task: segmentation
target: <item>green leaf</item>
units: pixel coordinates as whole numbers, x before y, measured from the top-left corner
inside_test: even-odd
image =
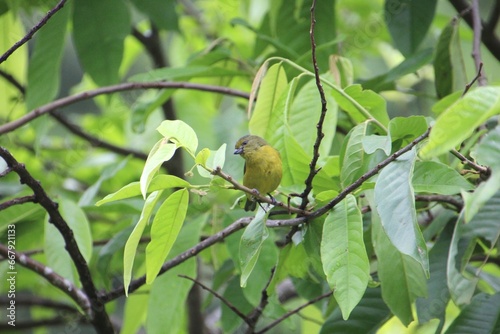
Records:
[[[257,101],[251,118],[249,124],[250,133],[266,138],[266,134],[270,126],[270,119],[278,100],[282,94],[282,93],[286,91],[288,81],[287,80],[286,74],[281,63],[273,65],[270,67],[262,80],[259,90]]]
[[[445,334],[464,333],[496,333],[498,330],[498,323],[500,315],[500,292],[493,295],[489,295],[485,293],[479,293],[473,298],[471,303],[466,306],[446,331]]]
[[[146,249],[146,283],[151,284],[158,274],[177,237],[185,219],[188,206],[189,194],[188,189],[181,189],[170,195],[160,207],[157,212],[154,219],[151,230],[151,240]]]
[[[74,2],[73,27],[73,33],[76,50],[80,61],[83,67],[97,85],[105,86],[113,84],[119,81],[118,71],[121,63],[124,49],[124,39],[129,34],[131,29],[129,12],[127,6],[123,0],[109,0],[105,1],[95,0],[87,0]]]
[[[89,223],[84,212],[77,204],[70,200],[63,198],[59,199],[59,211],[71,230],[73,231],[73,235],[80,251],[87,262],[91,261],[93,246],[92,236]]]
[[[86,206],[90,205],[100,188],[103,182],[112,178],[122,169],[126,166],[132,156],[128,156],[117,164],[115,162],[104,169],[100,175],[99,179],[82,194],[78,203],[79,206]]]
[[[421,149],[420,154],[422,158],[427,159],[447,152],[467,139],[479,125],[483,124],[488,118],[500,113],[500,87],[490,86],[483,86],[470,91],[461,99],[454,103],[441,114],[434,125],[429,136],[429,140],[425,146]]]
[[[182,121],[178,120],[170,121],[172,120],[164,120],[157,129],[158,132],[164,136],[166,140],[169,140],[175,143],[178,147],[182,147],[186,149],[191,156],[195,157],[195,153],[197,149],[198,145],[198,140],[197,136],[195,132],[189,125]]]
[[[417,298],[416,303],[418,318],[420,323],[424,323],[434,318],[444,321],[445,313],[450,297],[450,293],[447,284],[447,275],[446,268],[452,235],[454,229],[452,224],[447,224],[444,230],[440,235],[438,240],[433,246],[429,253],[430,278],[427,283],[428,294],[428,298]]]
[[[240,283],[241,287],[245,287],[248,279],[254,268],[260,253],[264,241],[268,236],[268,232],[265,223],[267,219],[268,213],[259,207],[255,217],[245,229],[240,241],[239,254],[239,259],[241,271]]]
[[[386,101],[378,94],[370,90],[363,90],[360,84],[355,84],[344,88],[343,93],[335,89],[331,93],[341,108],[346,111],[353,120],[357,123],[361,123],[368,119],[376,120],[384,126],[388,126],[389,120],[386,108]],[[360,111],[360,108],[365,108],[366,113]]]
[[[211,150],[207,149],[209,148],[205,148],[198,152],[198,153],[195,158],[195,163],[202,166],[206,166],[208,158],[209,158],[211,154]]]
[[[173,0],[132,0],[133,5],[142,12],[149,18],[150,18],[155,25],[157,27],[164,30],[178,30],[178,19],[175,7],[177,2]]]
[[[359,334],[370,333],[376,333],[380,328],[380,324],[384,323],[390,314],[390,311],[382,298],[381,291],[381,287],[377,288],[371,288],[367,289],[363,297],[356,308],[352,312],[348,320],[344,320],[341,312],[339,308],[336,308],[324,323],[319,334],[338,334],[355,333]]]
[[[361,213],[358,208],[355,196],[349,195],[333,208],[327,217],[323,226],[323,231],[321,243],[321,257],[323,265],[323,269],[327,277],[328,284],[334,292],[334,296],[342,311],[343,318],[348,319],[351,312],[361,299],[366,289],[370,276],[369,272],[370,267],[366,251],[363,240],[363,225]]]
[[[143,169],[140,180],[140,189],[144,199],[146,197],[147,191],[151,182],[151,181],[161,166],[162,163],[169,160],[174,154],[177,147],[175,144],[167,143],[166,139],[161,139],[155,144],[149,154]]]
[[[462,57],[462,52],[460,46],[461,43],[459,39],[459,20],[453,18],[447,26],[442,31],[437,44],[434,59],[434,67],[435,85],[438,98],[442,98],[450,94],[458,89],[462,90],[466,83],[465,74],[466,73]]]
[[[394,149],[398,149],[411,143],[413,140],[427,131],[428,126],[425,117],[421,116],[411,116],[409,117],[396,117],[391,120],[389,126],[389,131],[391,140],[394,144]]]
[[[376,210],[380,216],[382,224],[387,235],[398,251],[411,257],[416,261],[421,264],[424,271],[428,274],[428,265],[427,248],[417,221],[414,199],[414,192],[411,183],[414,165],[416,157],[414,148],[384,168],[380,174],[374,189],[375,195]]]
[[[73,283],[78,285],[78,280],[73,263],[70,256],[65,249],[65,242],[58,229],[53,224],[49,223],[49,217],[47,213],[45,220],[44,252],[47,266],[56,272],[61,276]]]
[[[249,314],[254,307],[247,301],[244,295],[237,276],[235,276],[228,282],[223,294],[224,299],[228,301],[238,309],[245,314]],[[242,324],[243,320],[237,315],[224,303],[222,303],[221,310],[222,314],[220,319],[222,327],[225,333],[235,333],[238,327]]]
[[[363,87],[377,92],[388,90],[394,90],[396,80],[406,75],[414,73],[425,65],[429,63],[432,58],[433,48],[427,48],[413,54],[406,58],[399,64],[385,73],[365,81],[360,82]]]
[[[151,181],[148,188],[147,192],[149,193],[154,191],[172,188],[187,188],[191,185],[186,181],[178,177],[171,175],[156,175]],[[104,198],[96,203],[96,207],[107,203],[129,198],[141,195],[140,182],[133,182],[127,185],[126,185],[116,192],[108,195]]]
[[[406,326],[413,320],[412,305],[416,297],[424,297],[427,295],[426,276],[421,264],[411,257],[401,253],[393,244],[386,234],[382,225],[377,217],[372,216],[372,222],[373,230],[372,234],[374,247],[378,261],[378,272],[381,283],[382,292],[382,296],[386,304],[389,308],[401,321]]]
[[[425,37],[434,17],[437,0],[422,0],[418,1],[404,0],[386,0],[384,8],[385,21],[396,46],[402,53],[406,57],[416,52],[419,46]]]
[[[367,169],[369,161],[369,158],[363,147],[363,143],[367,133],[368,123],[365,122],[354,127],[349,133],[345,140],[344,140],[340,156],[340,164],[341,168],[340,177],[341,183],[344,188],[358,179]]]
[[[467,191],[474,189],[473,185],[469,182],[455,170],[444,164],[433,161],[424,161],[422,162],[416,162],[412,182],[415,192],[426,193],[433,193],[445,195],[451,195],[460,193],[462,190]]]
[[[153,211],[160,196],[162,192],[160,191],[154,191],[148,196],[146,200],[140,217],[138,221],[130,235],[125,245],[124,249],[123,266],[124,264],[123,274],[124,288],[126,296],[128,296],[128,288],[132,278],[132,271],[133,265],[139,242],[145,228],[148,223]]]
[[[139,133],[143,133],[145,129],[146,123],[150,115],[167,101],[169,100],[172,95],[176,90],[174,89],[167,89],[160,91],[148,90],[141,95],[134,103],[132,107],[131,120],[131,126],[134,132]]]
[[[123,322],[122,326],[120,330],[120,334],[136,334],[139,330],[143,322],[148,310],[147,308],[148,304],[149,296],[149,286],[142,286],[135,294],[131,295],[126,299],[125,304],[123,316]]]
[[[71,9],[71,4],[69,4],[58,11],[36,35],[34,50],[29,63],[28,76],[28,82],[26,90],[26,109],[32,110],[53,100],[58,95],[60,84],[60,68],[64,47],[68,21]]]
[[[109,277],[111,266],[110,266],[113,256],[119,253],[121,253],[129,237],[133,230],[134,226],[131,225],[121,230],[117,233],[113,235],[111,239],[101,248],[98,254],[96,266],[98,273],[102,276],[105,283],[108,283],[107,277]],[[106,288],[110,289],[110,283]]]
[[[303,129],[314,129],[319,120],[321,111],[321,102],[318,96],[318,89],[314,80],[310,80],[303,86],[294,98],[287,118],[287,122],[290,127],[294,137],[308,155],[312,155],[316,136],[312,136],[310,132]],[[328,131],[323,131],[325,135],[320,146],[320,156],[325,157],[329,155],[336,131],[337,119],[337,104],[331,94],[332,87],[325,86],[324,89],[326,97],[327,109],[323,125],[323,129],[328,129]]]
[[[464,196],[465,204],[465,221],[468,222],[472,219],[483,206],[500,188],[500,126],[497,126],[494,130],[490,131],[487,135],[483,137],[480,143],[476,147],[472,154],[476,158],[479,163],[490,167],[491,173],[490,177],[486,181],[481,183],[476,189],[472,195],[468,194]]]

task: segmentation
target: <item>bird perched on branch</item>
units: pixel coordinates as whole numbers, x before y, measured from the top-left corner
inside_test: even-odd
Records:
[[[234,154],[240,154],[245,160],[243,183],[248,188],[257,190],[261,194],[267,194],[273,198],[270,193],[278,187],[281,181],[282,175],[282,162],[279,152],[268,144],[263,138],[253,135],[246,135],[238,140],[235,146]],[[253,211],[256,207],[256,199],[251,195],[247,193],[247,200],[245,206],[245,211]]]

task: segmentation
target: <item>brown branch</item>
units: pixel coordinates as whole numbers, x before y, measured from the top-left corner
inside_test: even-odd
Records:
[[[242,312],[226,299],[215,291],[197,280],[185,275],[180,274],[177,276],[190,280],[201,287],[202,288],[210,293],[222,302],[232,311],[239,317],[248,324],[249,320],[246,315],[242,313]]]
[[[87,141],[94,147],[103,148],[118,154],[127,156],[130,155],[142,160],[147,160],[147,154],[142,152],[131,149],[124,148],[110,143],[102,140],[87,133],[82,130],[81,128],[70,122],[64,117],[58,113],[50,110],[49,114],[57,121],[67,129],[74,134],[79,137]]]
[[[92,314],[92,307],[90,301],[85,293],[72,284],[71,282],[58,274],[48,267],[24,255],[13,250],[9,250],[7,246],[0,244],[0,255],[10,260],[15,259],[15,264],[18,264],[38,274],[45,279],[52,285],[58,288],[76,302],[82,309],[85,313],[88,316]]]
[[[62,98],[35,109],[27,114],[13,121],[0,126],[0,135],[13,131],[40,116],[49,112],[74,103],[92,98],[101,95],[110,94],[124,91],[146,89],[181,89],[196,90],[223,94],[249,99],[249,94],[245,92],[234,90],[230,88],[210,85],[185,82],[129,82],[110,86],[102,87]]]
[[[429,202],[437,202],[446,203],[454,206],[459,213],[461,211],[463,206],[463,202],[451,196],[441,195],[416,195],[415,198],[416,201]]]
[[[314,33],[315,33],[315,26],[316,20],[315,16],[316,0],[312,0],[312,4],[310,9],[311,15],[310,22],[310,35],[312,59],[313,67],[314,67],[315,81],[320,96],[321,106],[321,112],[320,117],[316,126],[316,139],[313,148],[313,156],[309,165],[310,169],[308,176],[304,182],[305,184],[305,190],[299,195],[302,199],[300,207],[301,210],[305,210],[309,201],[308,196],[312,190],[312,183],[314,178],[319,171],[316,167],[320,155],[319,148],[324,135],[323,131],[323,125],[327,111],[327,103],[323,87],[321,83],[318,64],[316,57],[316,45]]]
[[[296,308],[288,312],[279,318],[269,324],[259,331],[254,334],[261,334],[266,332],[280,323],[289,317],[299,312],[303,309],[310,305],[311,305],[323,299],[330,297],[333,293],[332,291],[329,292],[319,296]]]
[[[47,13],[22,39],[17,42],[8,50],[0,57],[0,64],[7,60],[10,55],[32,38],[35,33],[39,30],[47,23],[49,19],[61,9],[62,9],[65,4],[66,0],[60,0],[58,4],[53,8],[49,11]]]
[[[53,224],[58,230],[62,236],[65,242],[65,247],[76,267],[84,291],[90,301],[91,308],[87,314],[95,329],[99,333],[113,333],[114,331],[103,303],[97,296],[97,292],[87,263],[81,252],[75,239],[73,232],[59,212],[57,203],[53,202],[39,182],[32,177],[23,164],[21,164],[4,148],[0,146],[0,156],[6,161],[7,165],[15,171],[19,175],[21,183],[26,185],[31,188],[38,203],[45,209],[49,216],[49,222]]]
[[[11,75],[8,73],[0,69],[0,76],[2,76],[4,78],[15,87],[19,90],[19,91],[23,96],[25,93],[25,89],[23,85]]]
[[[32,202],[36,202],[36,199],[34,195],[28,195],[30,196],[26,196],[12,199],[2,203],[0,203],[0,211],[4,210],[14,205],[24,204],[25,203]]]
[[[479,0],[472,0],[471,7],[473,27],[473,45],[472,56],[474,60],[476,71],[478,74],[478,86],[485,86],[487,83],[486,77],[481,72],[482,65],[483,63],[481,57],[481,42],[482,24],[480,15],[479,10]]]
[[[481,40],[483,43],[496,59],[500,61],[500,39],[495,35],[494,30],[490,29],[484,29],[481,34]],[[467,9],[469,9],[469,3],[465,0],[449,0],[450,4],[455,8],[458,13],[464,13],[463,17],[467,24],[472,28],[473,26],[473,20],[471,11]],[[490,16],[490,21],[494,21],[493,20]],[[484,23],[481,25],[486,26]],[[495,19],[498,21],[498,18]]]
[[[483,63],[480,63],[479,66],[478,71],[477,69],[476,75],[470,82],[466,84],[464,90],[462,94],[462,97],[468,92],[473,85],[481,76],[483,65]]]

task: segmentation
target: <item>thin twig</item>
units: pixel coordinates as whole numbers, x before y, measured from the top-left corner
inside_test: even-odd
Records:
[[[26,203],[31,202],[35,202],[36,200],[35,196],[34,195],[31,195],[27,196],[16,198],[0,203],[0,211],[4,210],[14,205],[17,205]]]
[[[463,202],[451,196],[441,195],[415,195],[415,199],[416,201],[429,202],[436,202],[447,203],[453,205],[459,213],[461,211],[463,206]]]
[[[73,232],[64,219],[58,209],[58,204],[51,200],[45,190],[38,181],[33,178],[24,165],[19,163],[6,149],[0,146],[0,156],[4,159],[8,166],[14,170],[19,175],[21,183],[26,185],[31,188],[37,201],[46,211],[49,216],[49,222],[53,224],[59,231],[65,242],[65,247],[76,267],[84,291],[90,301],[90,308],[87,308],[87,315],[98,333],[110,333],[115,332],[102,302],[97,296],[97,292],[90,270],[86,261],[82,254],[74,236]]]
[[[479,0],[472,0],[471,6],[472,10],[473,32],[473,47],[472,56],[474,60],[475,66],[478,73],[478,86],[485,86],[487,83],[486,77],[481,73],[482,64],[481,53],[481,46],[482,24],[481,19],[479,11]]]
[[[58,113],[50,110],[49,114],[62,125],[72,133],[89,142],[92,146],[107,149],[118,154],[127,156],[130,155],[142,160],[147,160],[147,154],[142,152],[131,149],[124,148],[110,143],[102,140],[89,134],[85,132],[79,127],[70,122],[64,117]]]
[[[490,174],[490,170],[486,167],[480,165],[470,160],[462,154],[456,150],[454,149],[449,152],[451,153],[456,157],[464,164],[469,166],[473,169],[482,174],[486,176]]]
[[[469,91],[472,86],[481,76],[483,65],[483,63],[480,63],[475,77],[470,82],[466,84],[464,90],[462,94],[462,97]]]
[[[200,282],[195,279],[185,275],[180,274],[177,276],[190,280],[212,294],[214,296],[222,302],[232,311],[239,317],[248,324],[249,320],[246,315],[242,313],[242,312],[226,299],[215,291],[207,286]]]
[[[65,4],[66,0],[60,0],[60,2],[45,15],[22,39],[17,42],[8,50],[0,57],[0,64],[7,60],[9,56],[33,37],[33,35],[45,25],[51,17],[61,9],[62,9]]]
[[[196,90],[224,94],[249,99],[248,93],[225,87],[185,82],[129,82],[110,86],[102,87],[62,98],[35,109],[27,114],[13,121],[0,126],[0,135],[13,131],[40,116],[49,112],[74,103],[92,98],[100,95],[109,94],[125,91],[147,89],[181,89]]]
[[[327,103],[319,72],[319,68],[316,57],[316,46],[314,32],[315,34],[315,26],[316,20],[315,16],[316,0],[313,0],[310,10],[311,14],[310,22],[310,35],[312,59],[314,69],[315,81],[320,96],[321,106],[321,112],[320,117],[316,126],[316,139],[313,148],[313,156],[309,166],[310,170],[308,176],[305,181],[305,190],[299,195],[302,199],[300,207],[301,210],[305,210],[309,202],[308,196],[312,190],[312,183],[314,178],[319,171],[316,167],[320,155],[319,150],[321,142],[324,136],[323,129],[323,125],[327,111]]]
[[[248,316],[248,321],[247,323],[249,326],[246,332],[248,334],[254,333],[255,327],[263,311],[268,303],[268,297],[267,290],[273,278],[275,271],[276,267],[272,267],[269,279],[261,292],[261,299],[258,305],[252,310]]]
[[[0,76],[4,77],[6,80],[19,90],[19,91],[23,96],[25,93],[25,89],[23,85],[11,75],[8,73],[0,69]]]
[[[295,309],[288,312],[265,327],[259,331],[254,334],[261,334],[266,332],[280,323],[289,317],[299,312],[303,309],[310,305],[311,305],[323,299],[330,297],[333,293],[333,291],[329,292],[319,296],[296,308]]]
[[[276,200],[271,199],[266,196],[262,194],[257,194],[251,189],[239,183],[231,176],[222,171],[220,167],[216,167],[211,173],[220,177],[232,184],[234,189],[243,191],[251,195],[256,198],[260,202],[262,202],[285,208],[290,212],[301,215],[308,215],[308,212],[291,206],[289,207],[285,204]]]

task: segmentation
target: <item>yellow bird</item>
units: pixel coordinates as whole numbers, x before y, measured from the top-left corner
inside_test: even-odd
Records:
[[[240,154],[245,160],[244,175],[242,184],[251,189],[255,189],[261,194],[267,194],[272,197],[270,193],[274,191],[280,184],[282,176],[282,162],[279,152],[268,144],[263,138],[253,135],[246,135],[238,140],[235,146],[234,154]],[[248,198],[245,205],[245,211],[253,211],[256,207],[256,202],[254,197],[247,193]]]

